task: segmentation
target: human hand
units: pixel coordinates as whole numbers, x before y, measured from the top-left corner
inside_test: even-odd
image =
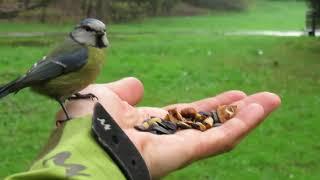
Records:
[[[197,160],[216,155],[232,150],[246,135],[258,125],[273,111],[280,105],[280,99],[277,95],[267,92],[263,92],[247,96],[242,91],[229,91],[213,97],[190,103],[171,105],[163,108],[143,107],[133,107],[142,99],[143,93],[143,86],[141,82],[134,78],[126,78],[112,83],[91,85],[80,93],[93,93],[98,97],[99,101],[110,114],[113,117],[135,145],[143,157],[153,178],[158,178],[164,176],[173,171],[183,167]],[[167,114],[166,110],[175,107],[179,110],[185,107],[193,107],[199,111],[210,111],[223,104],[233,104],[237,105],[238,109],[237,115],[219,127],[213,128],[203,132],[192,129],[180,131],[172,135],[156,135],[144,132],[140,132],[134,129],[134,125],[140,124],[144,120],[150,116],[163,117]],[[69,101],[66,106],[67,110],[72,117],[78,117],[91,114],[93,110],[94,102],[87,100]],[[61,110],[57,115],[57,119],[65,119],[64,114]]]

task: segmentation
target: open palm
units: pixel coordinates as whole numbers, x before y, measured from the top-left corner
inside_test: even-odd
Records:
[[[126,133],[142,155],[146,163],[153,178],[162,177],[175,170],[185,166],[197,160],[232,150],[240,141],[244,137],[261,122],[274,110],[279,106],[280,100],[278,96],[274,94],[266,92],[259,93],[249,96],[240,91],[229,91],[213,97],[190,103],[186,103],[171,105],[163,108],[143,107],[133,107],[143,98],[143,86],[141,82],[134,78],[126,78],[115,82],[107,84],[99,84],[91,85],[82,91],[82,93],[93,93],[98,97],[99,101],[112,116]],[[137,125],[150,116],[163,117],[167,114],[167,109],[176,107],[178,110],[187,107],[193,107],[199,111],[210,111],[223,104],[236,104],[239,110],[236,116],[221,126],[202,132],[192,129],[180,131],[171,135],[156,135],[144,132],[140,132],[134,129],[134,125]],[[88,100],[69,101],[66,106],[71,117],[80,117],[92,113],[95,102]],[[65,119],[64,115],[61,110],[57,115],[57,119]]]

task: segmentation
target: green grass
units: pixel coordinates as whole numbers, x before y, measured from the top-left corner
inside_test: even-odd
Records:
[[[290,179],[317,179],[320,175],[319,137],[320,127],[318,110],[320,103],[320,40],[304,37],[297,38],[246,36],[221,36],[220,32],[235,30],[248,30],[267,29],[280,30],[303,29],[305,7],[303,3],[291,2],[277,2],[273,3],[259,2],[247,12],[237,13],[216,13],[207,16],[160,18],[149,19],[144,22],[110,26],[110,39],[112,46],[108,51],[108,62],[97,82],[108,82],[128,76],[135,76],[142,80],[145,86],[145,97],[140,105],[161,106],[173,103],[190,101],[211,96],[230,89],[241,89],[249,94],[260,91],[273,91],[282,97],[282,107],[273,114],[232,152],[198,162],[184,169],[171,174],[165,179]],[[0,178],[13,173],[25,170],[35,157],[45,142],[54,124],[54,115],[59,107],[55,102],[34,94],[27,89],[1,100],[0,105]],[[14,78],[29,68],[34,61],[41,58],[61,37],[56,38],[0,38],[0,84]],[[70,30],[70,26],[58,26],[33,24],[29,26],[6,22],[6,30],[0,29],[0,31],[49,31],[53,32]],[[259,50],[264,51],[263,55],[257,55]]]

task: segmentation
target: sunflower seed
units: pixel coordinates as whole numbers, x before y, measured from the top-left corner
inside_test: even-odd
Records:
[[[208,117],[212,115],[208,112],[205,112],[201,111],[197,113],[201,114],[200,115]]]
[[[170,131],[164,128],[157,123],[150,126],[150,128],[151,131],[156,131],[157,134],[172,134],[176,131]]]
[[[196,117],[197,113],[197,111],[193,108],[185,108],[180,111],[182,112],[180,112],[183,117],[188,118],[194,119]]]
[[[218,127],[222,125],[222,123],[217,123],[213,124],[213,127]]]
[[[140,125],[136,125],[135,128],[136,129],[142,131],[148,131],[148,130],[150,126],[148,123],[149,122],[144,122]]]
[[[174,123],[170,121],[164,120],[163,120],[159,123],[158,124],[166,129],[173,131],[176,131],[177,129],[177,125]]]
[[[206,116],[200,115],[202,114],[197,113],[194,120],[196,121],[200,121],[200,122],[206,119]]]
[[[168,110],[169,114],[170,114],[176,119],[180,121],[183,121],[184,119],[184,117],[178,112],[176,108],[174,109],[172,109]]]
[[[218,115],[217,112],[211,112],[211,117],[213,118],[214,124],[219,123],[221,123]]]
[[[192,127],[191,126],[184,122],[177,122],[177,126],[182,129],[191,129]]]
[[[234,117],[236,113],[237,107],[232,105],[223,105],[218,107],[216,111],[208,112],[198,112],[192,107],[183,109],[179,112],[175,109],[170,109],[164,119],[156,117],[152,117],[142,122],[142,124],[134,127],[140,131],[144,131],[159,135],[164,134],[174,134],[177,130],[186,129],[196,129],[202,131],[204,131],[213,127],[218,127],[228,120]]]
[[[237,108],[237,106],[233,105],[227,106],[229,105],[222,105],[217,108],[217,114],[219,118],[221,123],[223,123],[232,118],[235,116]]]
[[[206,118],[203,122],[203,123],[206,127],[208,129],[212,127],[213,127],[213,121],[214,121],[212,117],[210,117]]]
[[[192,127],[201,131],[205,131],[206,130],[206,126],[199,122],[196,122],[192,124]]]

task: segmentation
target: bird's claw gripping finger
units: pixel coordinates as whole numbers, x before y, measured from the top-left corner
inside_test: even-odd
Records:
[[[94,100],[98,100],[98,96],[97,98],[94,94],[90,93],[86,94],[75,93],[74,95],[68,98],[68,100],[72,100],[85,99],[90,99],[94,101]]]

